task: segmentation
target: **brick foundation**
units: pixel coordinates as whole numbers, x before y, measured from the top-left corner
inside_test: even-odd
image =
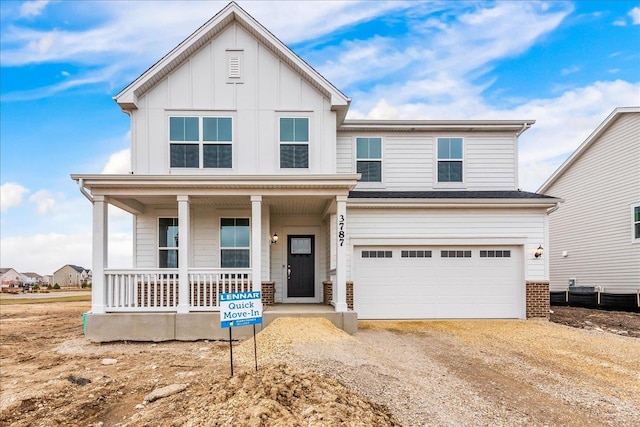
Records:
[[[323,303],[329,305],[330,305],[332,300],[333,294],[333,285],[331,281],[323,281]],[[353,282],[347,280],[346,285],[346,298],[347,306],[349,310],[353,310],[353,303],[354,299],[353,290]]]
[[[273,305],[275,302],[275,282],[262,282],[262,301],[263,305]]]
[[[526,281],[526,318],[544,318],[549,319],[550,315],[550,305],[549,282],[545,281]]]

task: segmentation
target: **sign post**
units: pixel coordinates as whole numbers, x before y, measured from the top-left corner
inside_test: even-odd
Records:
[[[244,326],[253,325],[254,337],[254,348],[255,366],[257,372],[257,350],[255,330],[255,324],[262,324],[262,304],[261,291],[251,291],[247,292],[220,293],[220,316],[221,328],[229,328],[230,359],[231,377],[233,374],[232,328],[238,326]]]

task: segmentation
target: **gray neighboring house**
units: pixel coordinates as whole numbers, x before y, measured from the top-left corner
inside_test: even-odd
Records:
[[[567,290],[570,279],[574,279],[577,286],[599,286],[602,292],[618,294],[635,294],[640,292],[640,107],[621,107],[614,110],[540,188],[538,192],[554,196],[565,200],[558,210],[549,215],[549,234],[550,292]]]

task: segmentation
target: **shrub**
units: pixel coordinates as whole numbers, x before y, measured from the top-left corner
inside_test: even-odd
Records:
[[[56,283],[53,287],[53,289],[60,289],[60,286]]]

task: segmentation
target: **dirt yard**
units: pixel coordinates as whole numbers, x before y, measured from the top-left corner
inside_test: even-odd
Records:
[[[0,426],[27,426],[81,425],[86,426],[154,426],[158,425],[213,426],[417,426],[482,425],[571,426],[634,425],[640,417],[640,343],[640,315],[623,313],[624,325],[589,318],[591,311],[573,314],[573,320],[582,330],[544,321],[361,322],[359,334],[350,336],[322,321],[302,319],[281,319],[258,334],[258,373],[254,367],[252,340],[234,345],[235,377],[230,377],[228,344],[219,342],[117,343],[99,345],[88,343],[82,335],[81,314],[89,308],[88,302],[0,305]],[[554,320],[571,317],[554,306]]]

